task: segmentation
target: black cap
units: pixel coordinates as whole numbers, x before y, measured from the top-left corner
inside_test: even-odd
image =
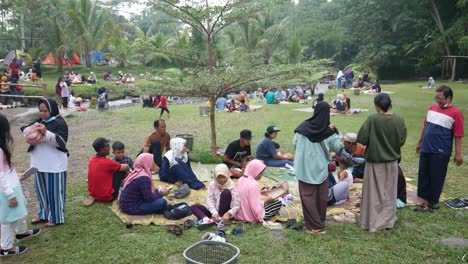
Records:
[[[98,152],[103,148],[110,145],[110,140],[100,137],[95,139],[92,145],[95,151]]]
[[[240,138],[245,138],[243,139],[251,140],[252,136],[252,132],[249,130],[242,130],[240,133]]]

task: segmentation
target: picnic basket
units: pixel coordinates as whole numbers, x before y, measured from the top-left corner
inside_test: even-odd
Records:
[[[201,241],[196,243],[191,246],[184,251],[183,254],[187,264],[233,264],[237,263],[237,260],[240,253],[240,249],[235,246],[231,244],[222,242],[206,240]]]

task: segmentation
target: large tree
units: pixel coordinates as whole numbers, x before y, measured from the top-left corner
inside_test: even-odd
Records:
[[[224,85],[219,86],[213,81],[215,76],[214,65],[215,67],[213,45],[215,37],[226,27],[246,17],[250,16],[266,9],[271,6],[286,1],[280,0],[187,0],[183,1],[163,0],[154,0],[149,2],[155,8],[173,17],[190,26],[195,30],[202,34],[206,41],[206,48],[207,54],[206,63],[208,86],[204,88],[209,90],[210,112],[211,144],[213,152],[217,148],[216,139],[215,110],[215,104],[218,97],[226,90]]]

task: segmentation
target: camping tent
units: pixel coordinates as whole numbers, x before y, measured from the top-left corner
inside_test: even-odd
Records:
[[[105,63],[105,55],[103,51],[95,52],[97,51],[91,51],[90,54],[90,59],[92,64],[100,64]]]
[[[61,54],[62,64],[65,65],[70,64],[74,65],[77,64],[81,64],[81,62],[79,58],[76,53],[73,53],[72,58],[68,59],[67,58],[66,54],[62,55]],[[58,58],[55,58],[52,52],[49,52],[45,59],[44,58],[43,64],[48,65],[58,65],[59,63],[59,62]]]
[[[13,50],[8,53],[8,55],[4,58],[3,63],[3,64],[8,65],[13,61],[13,58],[15,58],[18,60],[23,60],[23,62],[30,63],[32,62],[31,56],[28,54],[20,50]]]

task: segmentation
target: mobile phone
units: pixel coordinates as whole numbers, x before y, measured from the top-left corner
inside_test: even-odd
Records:
[[[20,179],[20,181],[26,180],[26,179],[35,174],[38,170],[37,168],[33,167],[30,168],[23,173]]]

